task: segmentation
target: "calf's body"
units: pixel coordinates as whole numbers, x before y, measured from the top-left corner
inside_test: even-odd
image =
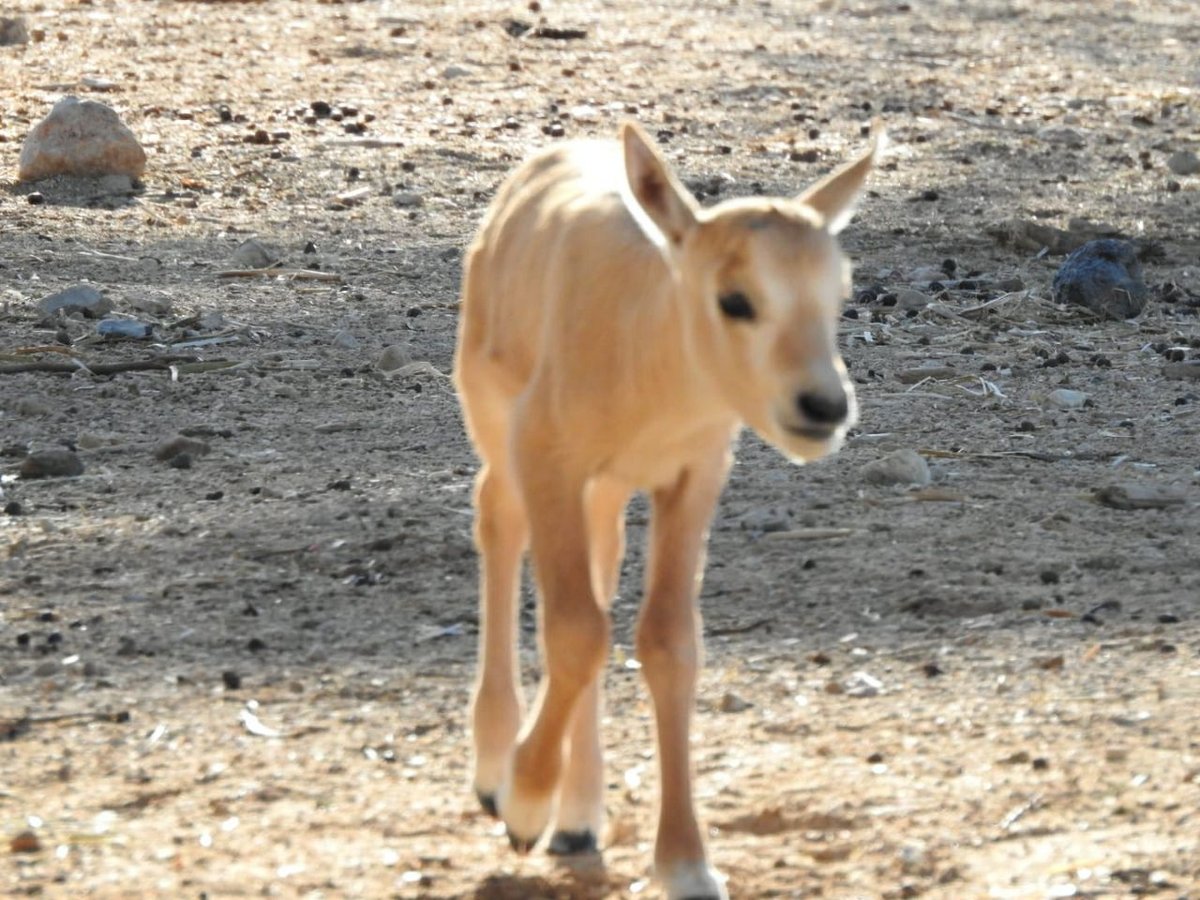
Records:
[[[835,345],[836,319],[850,276],[834,237],[848,218],[880,145],[796,198],[730,201],[708,210],[699,210],[640,129],[627,123],[619,141],[570,143],[532,157],[503,184],[467,257],[455,375],[470,435],[483,463],[476,485],[476,538],[481,557],[481,659],[472,707],[476,790],[484,806],[504,818],[513,846],[528,850],[554,821],[549,849],[564,853],[595,850],[603,824],[603,763],[598,727],[602,702],[601,671],[609,649],[609,608],[624,551],[624,508],[633,491],[647,491],[653,506],[645,594],[635,648],[656,709],[661,797],[654,863],[671,899],[715,900],[727,894],[709,865],[691,797],[689,727],[700,655],[698,592],[708,525],[730,464],[730,441],[745,423],[796,461],[813,460],[835,449],[855,416],[853,394]],[[545,669],[532,710],[524,711],[517,657],[517,602],[522,558],[530,550],[541,597],[539,627]]]

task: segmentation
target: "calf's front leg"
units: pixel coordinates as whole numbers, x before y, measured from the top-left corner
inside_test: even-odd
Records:
[[[727,900],[728,895],[717,873],[709,865],[692,798],[689,737],[696,683],[701,659],[700,616],[697,604],[708,526],[728,468],[728,450],[723,446],[699,464],[685,470],[673,486],[654,491],[650,562],[647,574],[647,592],[636,635],[637,654],[654,703],[657,730],[661,796],[655,852],[656,873],[666,886],[668,900]]]
[[[556,464],[555,448],[537,429],[529,428],[516,440],[517,463],[530,529],[532,558],[541,594],[540,629],[544,672],[534,706],[516,744],[507,781],[499,797],[499,812],[506,824],[511,844],[521,852],[532,848],[548,824],[562,777],[567,734],[582,695],[592,688],[607,655],[610,629],[607,613],[597,601],[591,583],[587,525],[584,502],[585,475]]]

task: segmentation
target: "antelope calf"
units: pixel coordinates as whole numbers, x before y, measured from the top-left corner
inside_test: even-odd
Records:
[[[645,490],[653,501],[645,595],[636,632],[636,651],[655,706],[661,791],[654,864],[671,900],[727,898],[722,880],[709,865],[691,794],[689,729],[701,652],[697,603],[708,526],[731,463],[731,442],[745,424],[797,463],[834,452],[857,415],[853,391],[836,345],[836,325],[851,273],[835,237],[848,221],[882,143],[795,198],[735,199],[700,210],[639,126],[626,123],[618,141],[571,142],[533,156],[503,184],[467,255],[454,376],[471,438],[483,462],[475,488],[475,535],[481,558],[481,657],[472,706],[475,790],[484,808],[504,819],[512,846],[527,852],[554,821],[548,848],[553,853],[594,852],[602,829],[604,774],[598,730],[602,700],[601,673],[609,651],[609,613],[624,548],[624,511],[632,491]],[[544,672],[533,709],[525,715],[516,647],[520,562],[530,548],[541,598],[539,625]]]

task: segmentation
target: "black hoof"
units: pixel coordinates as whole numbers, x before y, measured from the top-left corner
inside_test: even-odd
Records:
[[[495,795],[476,790],[476,795],[482,809],[490,816],[494,818],[499,818],[498,810]]]
[[[598,852],[598,844],[595,835],[589,830],[581,831],[555,831],[548,845],[547,852],[553,855],[565,856],[570,855],[593,854]]]
[[[507,834],[510,845],[517,852],[522,855],[528,854],[538,841],[537,837],[530,839],[521,838],[509,830]]]

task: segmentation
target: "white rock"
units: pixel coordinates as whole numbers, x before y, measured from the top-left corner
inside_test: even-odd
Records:
[[[133,133],[110,107],[98,102],[67,96],[56,103],[50,114],[31,130],[20,152],[18,175],[19,181],[34,181],[57,175],[84,176],[125,175],[134,180],[140,179],[145,169],[146,155]]]
[[[573,121],[584,123],[592,123],[600,121],[600,111],[594,106],[587,104],[583,104],[572,107],[567,113]]]
[[[884,685],[881,680],[864,671],[856,671],[844,681],[842,686],[845,694],[854,697],[875,697],[883,691]]]
[[[867,464],[861,470],[864,479],[870,483],[881,485],[903,485],[926,486],[931,482],[931,475],[927,462],[914,450],[906,448],[897,450]]]
[[[1083,392],[1064,388],[1054,390],[1048,395],[1047,402],[1060,409],[1067,410],[1081,409],[1085,406],[1090,396]]]

